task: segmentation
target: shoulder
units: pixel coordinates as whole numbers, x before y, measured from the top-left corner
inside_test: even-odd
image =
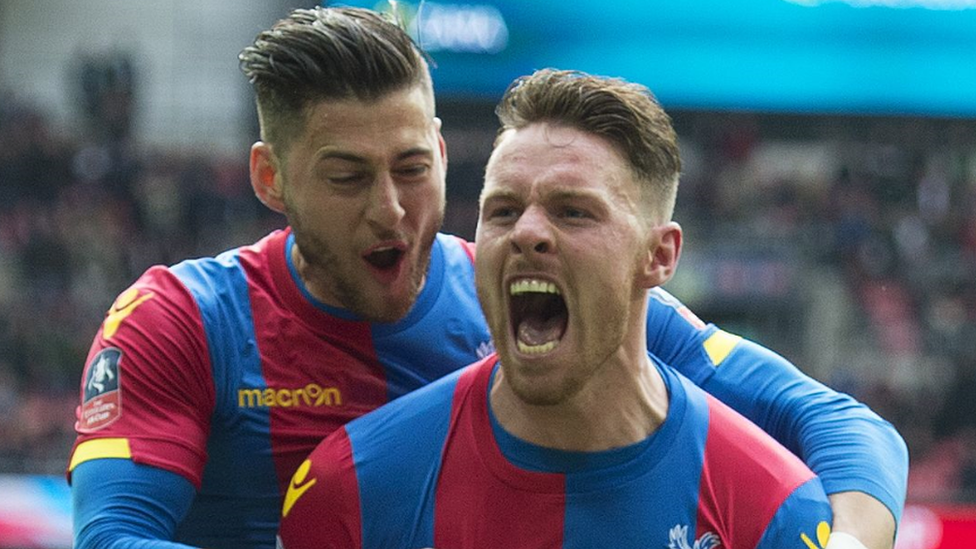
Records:
[[[440,443],[451,420],[454,402],[461,376],[468,368],[462,368],[410,393],[398,398],[376,410],[358,418],[346,425],[346,430],[358,461],[371,462],[375,460],[392,459],[402,466],[401,456],[394,456],[389,450],[396,447],[398,454],[405,450],[411,452],[411,457],[420,458],[440,449]]]
[[[107,312],[97,335],[93,348],[118,347],[131,352],[149,352],[148,349],[154,348],[178,354],[198,354],[203,352],[203,328],[196,302],[189,290],[169,268],[158,266],[149,269],[131,286],[119,294]]]
[[[649,292],[646,331],[648,347],[650,352],[698,384],[711,377],[717,364],[716,359],[709,350],[713,336],[723,333],[718,328],[701,320],[685,305],[669,293],[661,288],[654,288]]]
[[[240,303],[242,308],[247,302],[246,278],[240,263],[241,254],[263,255],[257,250],[267,246],[269,241],[282,239],[278,231],[251,247],[234,249],[213,257],[186,260],[171,266],[152,266],[128,288],[120,294],[107,312],[96,339],[96,347],[118,345],[122,347],[169,349],[177,354],[203,355],[206,351],[206,329],[216,318],[216,312],[234,310],[234,303]]]
[[[361,547],[365,536],[371,540],[385,540],[392,545],[406,534],[425,502],[429,503],[430,480],[437,477],[441,453],[451,423],[453,406],[458,391],[463,391],[462,370],[415,391],[351,422],[326,438],[310,455],[294,476],[286,494],[281,525],[281,538],[286,549],[310,549],[324,546]]]
[[[476,253],[475,244],[460,237],[444,233],[438,233],[435,243],[435,246],[440,248],[443,252],[447,268],[451,270],[466,270],[473,269]]]
[[[267,271],[276,268],[285,269],[284,253],[290,231],[276,230],[253,244],[230,249],[212,257],[187,259],[168,268],[192,294],[198,301],[205,302],[236,298],[232,292],[246,290],[247,278],[255,275],[268,276]],[[271,261],[275,257],[279,261]]]
[[[707,517],[716,529],[724,531],[724,538],[735,540],[735,546],[754,546],[767,530],[775,517],[782,515],[785,508],[793,516],[811,520],[829,511],[829,503],[817,477],[800,459],[751,422],[712,396],[702,392],[708,408],[708,424],[699,497],[700,514]],[[743,519],[731,520],[732,515]]]
[[[442,450],[452,427],[461,411],[461,405],[474,389],[473,376],[494,364],[490,357],[452,373],[348,423],[343,430],[345,434],[322,443],[333,448],[322,451],[334,453],[340,446],[354,465],[360,488],[371,490],[374,495],[391,488],[404,491],[404,497],[425,482],[429,471],[439,466]]]
[[[234,295],[240,296],[228,279],[234,276],[226,271],[241,270],[233,266],[241,249],[236,249],[216,257],[188,260],[169,267],[159,265],[149,268],[131,286],[120,293],[108,310],[93,342],[83,377],[83,383],[100,376],[105,377],[110,373],[107,368],[114,367],[125,392],[157,395],[166,391],[210,402],[215,394],[212,379],[210,338],[215,325],[227,324],[228,311],[234,311],[233,302],[246,303],[246,292],[242,302]],[[243,332],[231,325],[223,329],[228,332]]]
[[[704,330],[708,325],[703,321],[682,302],[670,293],[659,287],[654,287],[649,293],[649,309],[659,315],[680,318],[687,324],[686,328],[690,330]]]
[[[726,468],[730,471],[739,471],[765,481],[768,487],[770,482],[783,497],[799,485],[813,477],[814,473],[796,456],[753,423],[711,395],[704,393],[708,405],[709,421],[706,451],[706,460],[711,466]],[[715,458],[708,462],[709,457]]]
[[[350,443],[345,428],[340,428],[327,437],[298,468],[291,479],[284,497],[279,533],[281,544],[290,549],[301,549],[319,547],[361,547],[361,522],[359,492]]]

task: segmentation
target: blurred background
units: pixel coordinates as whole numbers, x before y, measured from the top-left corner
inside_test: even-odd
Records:
[[[494,104],[512,78],[548,66],[622,77],[648,85],[672,116],[680,138],[684,168],[675,217],[686,230],[685,252],[670,290],[704,319],[777,350],[810,375],[865,402],[896,426],[908,442],[912,462],[908,505],[898,548],[970,547],[976,533],[976,414],[976,0],[625,0],[575,3],[547,0],[400,1],[400,14],[430,55],[450,159],[446,231],[473,238],[483,168],[495,133]],[[277,0],[166,0],[149,3],[120,0],[0,0],[0,548],[70,547],[70,513],[63,473],[70,448],[79,380],[91,339],[116,295],[149,266],[215,253],[252,241],[284,223],[252,197],[247,176],[247,149],[258,135],[250,88],[237,67],[237,53],[289,9],[318,3]],[[343,2],[385,9],[386,2]]]

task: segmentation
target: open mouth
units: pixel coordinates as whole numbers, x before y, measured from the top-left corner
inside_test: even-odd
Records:
[[[536,279],[518,279],[509,285],[510,303],[510,315],[519,351],[526,354],[545,354],[555,349],[566,331],[568,319],[568,309],[559,289],[553,283]]]
[[[395,269],[405,254],[405,250],[392,247],[378,248],[365,255],[364,258],[370,265],[381,271],[389,271]]]

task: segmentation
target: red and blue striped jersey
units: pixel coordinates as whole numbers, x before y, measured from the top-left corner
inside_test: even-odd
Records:
[[[284,491],[296,468],[321,439],[347,422],[488,353],[490,338],[475,295],[470,244],[452,236],[438,235],[432,251],[427,282],[409,316],[392,325],[354,320],[349,313],[318,304],[297,284],[287,252],[293,238],[290,231],[278,231],[256,243],[212,258],[187,261],[170,268],[153,267],[117,300],[93,345],[83,387],[77,427],[79,433],[70,468],[97,458],[124,458],[180,474],[197,488],[196,496],[175,537],[181,542],[202,547],[272,547]]]
[[[325,440],[295,474],[285,500],[280,536],[283,549],[364,548],[614,548],[710,549],[715,548],[815,548],[824,546],[832,516],[829,504],[819,479],[792,454],[751,423],[667,367],[657,364],[668,386],[671,407],[662,426],[646,440],[628,447],[597,453],[559,451],[532,445],[505,432],[492,416],[487,393],[498,359],[492,356],[351,423]]]
[[[272,549],[289,478],[320,440],[348,421],[490,353],[490,337],[475,295],[471,244],[446,234],[437,236],[424,289],[407,317],[393,324],[372,324],[355,319],[349,312],[319,304],[306,292],[287,256],[293,239],[287,230],[215,257],[186,261],[172,267],[153,267],[116,299],[94,341],[82,379],[76,443],[70,462],[77,548],[151,540],[158,548]],[[806,461],[820,476],[828,493],[858,489],[879,498],[900,517],[907,473],[907,451],[897,432],[863,405],[808,378],[779,355],[701,321],[663,290],[655,289],[648,302],[647,347],[657,357],[751,419]]]

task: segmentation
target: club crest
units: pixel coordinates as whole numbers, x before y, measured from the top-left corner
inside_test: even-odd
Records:
[[[704,533],[701,537],[694,541],[693,545],[688,542],[688,526],[675,525],[669,532],[669,538],[668,549],[712,549],[720,546],[720,540],[717,535],[711,532]]]

